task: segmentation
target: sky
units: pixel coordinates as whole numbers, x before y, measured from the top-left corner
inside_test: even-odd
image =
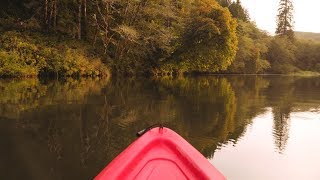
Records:
[[[242,5],[247,9],[250,15],[251,20],[256,22],[257,26],[261,29],[265,30],[272,34],[274,34],[276,27],[276,20],[278,5],[280,0],[241,0]],[[320,0],[292,0],[294,5],[294,22],[295,20],[294,29],[295,31],[316,32],[320,33],[320,24],[318,20],[317,20],[320,16]]]

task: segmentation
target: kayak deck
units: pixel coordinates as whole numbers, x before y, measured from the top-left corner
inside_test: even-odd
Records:
[[[216,169],[213,166],[208,160],[185,140],[173,131],[167,128],[154,128],[147,132],[133,143],[110,163],[95,179],[97,180],[112,179],[225,179],[223,175]]]

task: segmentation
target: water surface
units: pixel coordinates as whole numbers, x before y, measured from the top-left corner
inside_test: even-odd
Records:
[[[153,79],[90,79],[40,80],[36,79],[12,80],[0,80],[0,179],[91,179],[134,140],[136,132],[155,123],[163,123],[183,136],[230,179],[320,179],[319,165],[320,153],[320,79],[279,76],[207,76],[205,77],[196,77]]]

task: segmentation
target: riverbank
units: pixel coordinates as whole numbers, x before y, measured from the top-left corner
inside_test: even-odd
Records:
[[[211,72],[200,72],[202,71],[193,72],[192,69],[188,69],[186,65],[182,63],[176,63],[168,61],[161,62],[159,66],[142,63],[137,69],[138,64],[128,64],[124,62],[116,60],[100,51],[101,46],[95,46],[84,40],[78,40],[62,34],[45,34],[40,32],[22,31],[2,31],[0,35],[0,77],[14,78],[15,77],[98,77],[115,75],[116,76],[147,76],[158,77],[188,75],[222,75],[226,74],[245,75],[274,75],[297,76],[301,77],[320,76],[320,72],[302,70],[294,66],[291,71],[283,71],[283,73],[275,73],[270,69],[260,73],[248,73],[245,71],[237,73],[233,72],[235,64],[241,63],[240,59],[235,59],[232,63],[229,69],[223,71]],[[118,71],[123,68],[128,70]]]
[[[256,74],[248,73],[187,73],[184,75],[191,76],[288,76],[305,77],[313,77],[320,76],[320,74],[319,72],[307,71],[297,71],[297,72],[285,74],[269,73],[254,73]]]
[[[297,71],[299,72],[292,73],[288,75],[294,76],[298,76],[309,77],[316,76],[320,76],[320,73],[319,72],[307,71]]]

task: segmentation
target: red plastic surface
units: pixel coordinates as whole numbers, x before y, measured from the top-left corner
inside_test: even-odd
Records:
[[[95,178],[95,180],[132,179],[150,179],[155,180],[159,179],[163,180],[180,179],[212,179],[221,180],[226,179],[207,159],[183,138],[173,131],[167,128],[154,128],[145,133],[145,134],[134,142],[119,155],[104,169]]]

